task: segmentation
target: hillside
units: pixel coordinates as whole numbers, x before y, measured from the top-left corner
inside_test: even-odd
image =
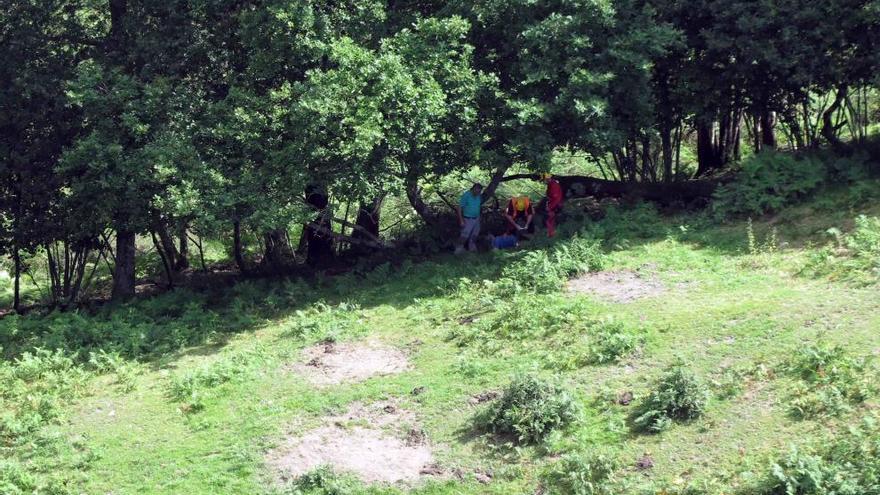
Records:
[[[13,361],[3,361],[0,485],[2,493],[576,493],[641,493],[783,493],[772,467],[797,447],[801,466],[775,469],[793,477],[832,472],[851,483],[856,471],[868,487],[879,471],[869,451],[851,449],[878,433],[870,420],[866,437],[853,441],[848,429],[876,416],[877,372],[871,359],[880,353],[880,299],[877,288],[841,265],[816,265],[829,228],[850,232],[857,214],[879,215],[875,201],[852,207],[851,189],[831,188],[802,204],[760,219],[717,222],[708,214],[662,217],[649,206],[613,209],[598,223],[568,224],[557,242],[538,241],[519,251],[437,257],[307,282],[267,280],[198,292],[182,289],[128,305],[86,313],[10,316],[0,320],[0,343]],[[677,363],[678,377],[665,379],[689,398],[708,399],[691,419],[644,422],[659,377]],[[826,449],[845,443],[859,468],[844,469]],[[526,396],[542,396],[538,405],[517,401],[510,412],[511,379]]]

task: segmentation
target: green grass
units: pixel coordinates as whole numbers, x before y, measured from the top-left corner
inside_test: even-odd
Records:
[[[716,224],[706,216],[661,218],[647,208],[612,214],[601,224],[566,227],[600,241],[607,253],[601,262],[605,270],[639,269],[653,273],[668,289],[660,296],[620,305],[594,296],[563,294],[554,281],[536,294],[498,277],[526,277],[513,267],[534,262],[523,252],[437,257],[425,263],[386,266],[369,275],[328,278],[309,284],[293,281],[249,282],[207,293],[178,291],[126,307],[100,310],[97,314],[2,319],[0,334],[8,371],[22,368],[11,359],[34,347],[62,348],[85,376],[75,392],[46,373],[17,382],[3,380],[1,400],[20,401],[29,394],[52,399],[57,415],[40,419],[36,429],[0,437],[0,454],[12,467],[0,466],[0,488],[58,493],[277,494],[264,465],[265,453],[285,437],[319,425],[323,416],[343,411],[351,403],[395,398],[418,415],[442,465],[464,474],[410,489],[422,494],[533,493],[542,482],[567,486],[601,478],[609,493],[652,493],[702,487],[706,493],[755,493],[790,447],[821,444],[872,413],[879,401],[872,395],[833,415],[792,415],[792,405],[803,393],[803,377],[792,371],[792,358],[811,343],[821,342],[856,360],[880,353],[880,303],[876,285],[855,284],[826,275],[806,276],[800,269],[827,240],[827,228],[850,229],[856,214],[878,215],[878,208],[855,206],[846,190],[826,190],[815,201],[752,221],[755,246],[750,252],[745,220]],[[544,378],[564,388],[578,407],[575,421],[533,445],[520,445],[479,432],[473,418],[490,405],[470,406],[471,395],[503,388],[522,373]],[[319,390],[286,369],[304,347],[329,338],[339,341],[373,340],[411,350],[410,371]],[[700,417],[672,423],[661,433],[645,434],[633,425],[634,415],[666,367],[681,361],[710,388],[710,398]],[[542,240],[536,244],[551,260],[561,247]],[[654,467],[641,473],[632,467],[647,454]],[[369,490],[356,482],[342,481],[347,494]],[[490,484],[480,484],[473,473],[489,471],[494,475]],[[627,391],[635,397],[630,405],[620,405],[616,398]],[[602,340],[621,333],[630,339],[619,345]],[[386,487],[373,492],[395,493],[409,489]],[[779,246],[768,246],[774,227]],[[599,269],[594,262],[570,270]],[[597,348],[610,358],[596,360]],[[586,471],[566,477],[565,469]],[[601,466],[591,452],[602,452]]]

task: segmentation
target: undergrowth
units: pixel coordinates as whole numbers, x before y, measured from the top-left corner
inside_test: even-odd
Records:
[[[801,273],[812,276],[821,276],[848,281],[865,285],[877,283],[880,279],[880,218],[861,215],[855,219],[855,227],[852,232],[845,233],[834,227],[826,232],[833,238],[832,242],[821,248],[810,253]]]
[[[851,428],[836,437],[829,445],[820,446],[810,445],[793,449],[774,464],[767,476],[767,480],[759,493],[765,495],[880,495],[880,430],[876,416],[868,416],[857,426]]]
[[[67,405],[88,392],[93,372],[87,369],[73,357],[59,350],[53,351],[40,349],[11,361],[0,361],[0,458],[0,493],[11,494],[44,492],[49,493],[75,493],[75,471],[64,463],[72,462],[83,467],[87,465],[90,453],[79,449],[63,436],[55,435],[44,428],[58,424],[64,419]]]
[[[543,380],[531,374],[516,376],[504,390],[500,399],[476,417],[477,426],[493,433],[513,436],[516,443],[523,444],[531,444],[540,443],[549,433],[567,426],[577,418],[578,407],[569,393],[554,382]]]
[[[553,463],[542,473],[541,484],[547,494],[572,495],[611,495],[615,493],[612,487],[615,480],[614,474],[617,468],[616,462],[609,456],[598,453],[571,453],[563,455],[558,461]]]
[[[694,374],[683,361],[677,361],[667,369],[655,383],[649,394],[638,409],[633,421],[634,426],[640,431],[653,432],[660,432],[668,428],[675,421],[689,420],[701,416],[709,402],[710,394],[708,387],[703,380]]]
[[[791,403],[791,413],[797,417],[805,419],[826,416],[838,416],[851,412],[854,406],[860,404],[875,395],[877,375],[874,369],[866,359],[852,357],[842,348],[821,343],[808,346],[800,350],[787,366],[788,370],[799,379],[794,391],[794,397]]]
[[[228,356],[224,356],[212,363],[178,375],[171,378],[168,387],[168,394],[174,400],[182,403],[182,411],[187,412],[197,412],[205,408],[208,400],[213,397],[218,387],[226,383],[242,378],[265,362],[267,351],[260,346],[255,348],[237,352]]]

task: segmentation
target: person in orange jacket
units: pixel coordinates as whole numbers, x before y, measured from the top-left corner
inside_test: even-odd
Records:
[[[560,183],[549,173],[543,173],[540,177],[543,182],[547,185],[546,196],[546,212],[545,225],[547,229],[548,237],[554,237],[556,228],[556,218],[562,207],[564,197]]]

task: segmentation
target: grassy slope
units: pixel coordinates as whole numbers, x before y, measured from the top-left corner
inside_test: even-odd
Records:
[[[860,411],[839,420],[795,420],[787,412],[792,380],[781,374],[744,380],[742,392],[729,399],[714,399],[705,417],[657,435],[635,435],[625,426],[632,407],[616,406],[607,398],[629,389],[642,396],[661,368],[679,356],[689,360],[700,375],[722,382],[721,367],[777,367],[790,353],[821,336],[859,355],[880,354],[880,302],[876,288],[859,288],[793,276],[805,240],[832,226],[840,226],[856,212],[878,213],[878,209],[843,209],[844,193],[826,193],[819,201],[755,223],[760,240],[773,224],[790,249],[755,256],[744,254],[746,243],[745,223],[678,228],[684,219],[668,219],[660,226],[617,225],[611,268],[651,267],[672,289],[662,297],[618,305],[581,295],[590,311],[640,327],[648,337],[641,353],[617,363],[558,372],[555,367],[553,342],[507,340],[495,344],[494,353],[478,346],[459,348],[447,338],[461,312],[461,303],[447,290],[459,276],[491,278],[513,253],[458,258],[443,257],[388,277],[376,276],[367,280],[328,281],[305,299],[359,304],[355,322],[335,312],[321,317],[340,325],[313,329],[300,338],[295,330],[309,317],[295,313],[307,307],[287,299],[268,318],[257,320],[252,331],[139,366],[131,391],[124,391],[110,375],[99,378],[93,394],[76,402],[62,433],[81,439],[94,455],[83,475],[83,493],[261,493],[268,492],[262,454],[284,435],[306,430],[328,412],[343,410],[350,402],[397,397],[418,414],[444,465],[494,470],[495,482],[484,486],[473,480],[435,482],[415,490],[420,493],[533,493],[538,475],[550,456],[540,448],[512,449],[471,436],[470,419],[476,410],[466,402],[471,394],[502,387],[516,370],[534,370],[549,375],[558,373],[585,407],[577,425],[547,442],[549,455],[574,449],[606,448],[622,462],[621,481],[633,490],[640,486],[678,486],[692,481],[709,486],[712,493],[747,485],[766,472],[769,461],[793,443],[817,438],[865,413]],[[406,373],[323,390],[312,389],[283,367],[304,347],[330,334],[346,340],[370,338],[401,346],[413,344],[413,369]],[[169,383],[176,377],[244,353],[244,364],[232,380],[211,390],[200,412],[184,413],[181,401],[169,397]],[[629,467],[646,452],[654,458],[655,469],[642,474]],[[273,284],[265,283],[237,289],[255,292],[269,297]],[[559,296],[536,296],[535,304],[559,304]],[[412,397],[411,389],[426,386],[426,393]]]

